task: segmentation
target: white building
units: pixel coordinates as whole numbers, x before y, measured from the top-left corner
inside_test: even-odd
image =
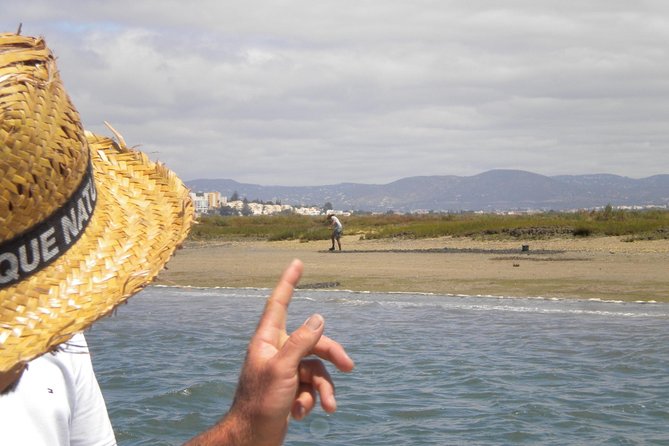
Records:
[[[245,202],[241,200],[227,201],[227,197],[221,197],[220,192],[191,192],[190,195],[194,204],[196,215],[203,215],[224,205],[241,213],[244,208]],[[322,208],[318,207],[294,207],[290,205],[270,204],[265,204],[247,201],[248,209],[251,215],[274,215],[289,212],[293,212],[300,215],[317,216],[326,214]],[[331,210],[326,213],[330,214],[343,215],[349,215],[350,214],[342,211]]]
[[[193,201],[196,215],[204,214],[216,208],[220,207],[221,203],[225,203],[227,200],[226,196],[221,199],[220,192],[190,192],[190,196]]]
[[[317,207],[297,207],[293,209],[295,213],[302,215],[314,216],[323,215],[324,213],[322,209]]]

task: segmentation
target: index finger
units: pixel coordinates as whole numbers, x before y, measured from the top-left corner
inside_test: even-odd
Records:
[[[266,303],[263,314],[258,325],[258,331],[273,330],[285,330],[288,307],[291,300],[294,289],[298,282],[303,271],[303,263],[299,260],[295,258],[283,273],[279,281]]]

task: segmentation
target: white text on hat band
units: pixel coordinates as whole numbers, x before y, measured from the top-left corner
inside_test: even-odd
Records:
[[[97,195],[92,173],[92,168],[90,165],[77,189],[66,203],[57,210],[48,218],[22,234],[0,245],[0,289],[22,280],[40,270],[54,261],[61,255],[65,253],[70,246],[79,239],[91,219],[97,199]]]

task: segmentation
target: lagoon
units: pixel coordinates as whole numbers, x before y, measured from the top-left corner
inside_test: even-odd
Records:
[[[326,333],[345,345],[357,366],[350,375],[330,369],[337,385],[338,411],[330,416],[319,409],[304,421],[291,423],[286,445],[483,445],[518,444],[669,445],[669,304],[518,298],[479,297],[418,294],[298,290],[290,309],[289,328],[294,328],[316,311],[326,316]],[[96,323],[87,335],[95,367],[120,445],[177,445],[216,421],[229,407],[246,347],[269,290],[224,288],[174,288],[153,286],[144,290],[110,317]]]

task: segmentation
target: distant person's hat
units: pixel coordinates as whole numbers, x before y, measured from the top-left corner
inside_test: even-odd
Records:
[[[152,281],[187,235],[194,215],[187,189],[175,174],[162,165],[150,161],[144,154],[126,147],[122,138],[110,127],[117,141],[84,131],[79,116],[63,87],[54,58],[43,39],[12,34],[0,34],[0,372],[5,372],[48,351],[90,325]]]

